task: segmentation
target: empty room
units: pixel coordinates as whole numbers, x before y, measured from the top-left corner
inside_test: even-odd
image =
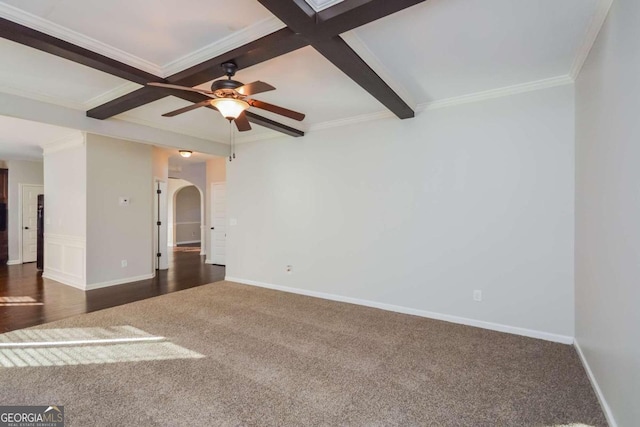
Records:
[[[634,0],[138,0],[0,0],[0,426],[461,426],[628,427],[640,425],[640,310],[639,144],[640,80],[640,3]]]

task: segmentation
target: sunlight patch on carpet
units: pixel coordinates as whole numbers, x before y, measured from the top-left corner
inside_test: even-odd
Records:
[[[192,351],[170,342],[164,337],[151,335],[130,325],[109,327],[46,329],[31,329],[14,331],[0,335],[0,366],[7,368],[16,367],[64,366],[73,365],[98,364],[179,359],[191,359],[204,358],[202,354]]]

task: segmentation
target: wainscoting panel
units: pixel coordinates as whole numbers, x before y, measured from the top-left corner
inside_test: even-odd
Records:
[[[45,233],[44,240],[45,249],[44,252],[44,268],[43,277],[57,281],[67,285],[82,289],[86,289],[86,268],[85,264],[86,256],[86,240],[84,236],[71,236]]]

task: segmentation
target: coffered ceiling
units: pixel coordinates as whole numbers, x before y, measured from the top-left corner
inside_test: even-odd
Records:
[[[570,75],[600,14],[604,0],[428,0],[343,33],[341,37],[392,90],[415,112],[427,104],[492,90],[538,82],[570,81]],[[287,27],[274,13],[278,1],[234,0],[101,1],[97,0],[2,0],[0,4],[0,17],[100,54],[162,79]],[[261,94],[255,98],[307,113],[306,119],[300,123],[260,110],[254,110],[260,115],[303,131],[338,125],[368,117],[393,116],[385,106],[312,44],[239,71],[234,79],[244,82],[262,80],[274,85],[278,90]],[[139,89],[142,85],[13,41],[0,38],[0,92],[84,112]],[[160,114],[188,105],[186,100],[168,96],[123,112],[108,120],[124,121],[208,141],[228,142],[229,125],[217,112],[203,108],[167,119]],[[277,131],[253,124],[253,130],[238,135],[238,142],[264,139],[280,135]],[[367,3],[360,0],[331,1],[308,0],[313,10],[331,12],[332,8]],[[3,111],[11,113],[11,106],[4,105]],[[210,81],[199,86],[208,89]]]

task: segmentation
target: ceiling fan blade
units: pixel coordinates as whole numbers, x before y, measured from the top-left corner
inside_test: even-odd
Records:
[[[302,121],[305,117],[305,114],[301,113],[281,107],[261,101],[252,99],[247,99],[245,100],[250,106],[272,112],[298,121]]]
[[[251,126],[244,112],[243,112],[235,119],[235,123],[239,131],[242,132],[251,130]]]
[[[166,113],[161,116],[165,117],[171,117],[193,110],[202,107],[206,106],[211,103],[208,99],[199,103],[196,103],[176,110]]]
[[[254,94],[261,93],[273,90],[276,88],[267,83],[260,81],[256,81],[251,83],[243,85],[235,90],[242,95],[248,96]]]
[[[146,84],[149,86],[164,88],[173,89],[188,91],[195,92],[207,95],[214,95],[214,92],[202,89],[198,89],[189,87],[182,86],[170,84],[152,82]]]

